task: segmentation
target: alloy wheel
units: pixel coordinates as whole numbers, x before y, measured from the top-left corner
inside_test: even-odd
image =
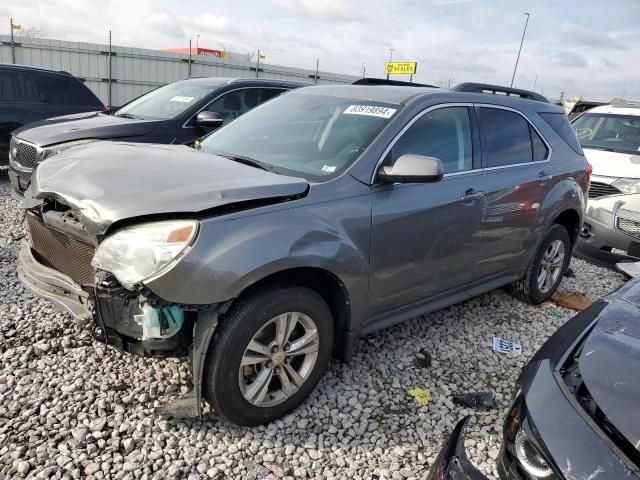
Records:
[[[286,312],[271,319],[252,337],[243,354],[239,370],[239,385],[244,398],[253,405],[261,407],[270,407],[282,403],[296,393],[308,379],[316,363],[319,349],[319,336],[316,324],[308,315],[300,312]]]
[[[541,293],[546,294],[553,288],[562,272],[565,255],[565,248],[564,244],[561,240],[557,239],[549,244],[542,257],[537,278],[537,286]]]

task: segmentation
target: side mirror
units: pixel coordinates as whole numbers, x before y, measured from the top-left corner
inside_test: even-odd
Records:
[[[406,154],[399,157],[393,166],[382,166],[378,172],[378,178],[384,183],[430,183],[440,181],[443,176],[443,167],[441,162],[438,158],[412,154]]]
[[[204,111],[200,111],[197,115],[193,123],[195,126],[206,127],[213,127],[213,128],[221,126],[223,124],[224,120],[220,114],[216,112]]]

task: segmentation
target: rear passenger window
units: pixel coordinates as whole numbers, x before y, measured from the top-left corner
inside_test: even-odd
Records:
[[[79,80],[74,78],[70,78],[70,88],[67,100],[69,105],[91,106],[95,106],[98,108],[102,108],[102,103],[84,83]]]
[[[0,71],[0,102],[9,103],[42,103],[41,93],[38,90],[32,74],[26,72],[6,71]]]
[[[542,161],[548,158],[548,149],[546,145],[539,135],[533,127],[529,126],[530,134],[533,147],[533,161]]]
[[[472,170],[472,146],[469,113],[467,107],[445,107],[428,112],[418,119],[403,135],[392,148],[387,164],[392,165],[403,154],[414,154],[439,158],[443,165],[444,173],[449,173]]]
[[[511,111],[493,108],[480,107],[478,111],[479,127],[486,157],[485,159],[486,167],[496,167],[531,162],[533,158],[533,151],[529,123],[520,115]]]

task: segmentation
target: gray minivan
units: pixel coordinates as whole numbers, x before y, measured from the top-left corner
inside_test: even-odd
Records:
[[[19,256],[19,276],[29,289],[93,325],[95,337],[122,350],[141,355],[164,356],[191,355],[195,391],[163,409],[175,415],[200,415],[202,395],[222,417],[246,426],[270,421],[294,409],[315,387],[332,354],[347,360],[357,337],[509,284],[517,296],[536,305],[549,299],[561,281],[582,222],[589,174],[586,158],[570,146],[575,139],[562,110],[532,92],[465,83],[451,90],[392,86],[314,86],[291,91],[261,105],[204,139],[200,152],[184,146],[96,142],[61,153],[38,166],[25,196],[29,237]]]

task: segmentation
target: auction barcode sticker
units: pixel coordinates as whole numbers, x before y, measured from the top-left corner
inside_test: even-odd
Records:
[[[362,115],[372,116],[384,118],[390,118],[398,109],[376,106],[364,105],[350,105],[343,113],[345,114]]]
[[[188,103],[192,101],[193,99],[193,97],[185,96],[175,96],[169,100],[172,102],[179,102]]]

